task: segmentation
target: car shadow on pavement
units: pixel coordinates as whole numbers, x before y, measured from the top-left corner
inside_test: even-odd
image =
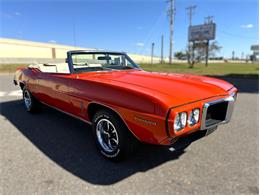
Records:
[[[101,185],[109,185],[120,181],[138,172],[145,172],[166,162],[169,161],[178,159],[185,151],[183,150],[172,152],[163,147],[141,144],[140,145],[136,154],[122,162],[112,162],[102,157],[96,149],[92,136],[91,127],[85,123],[45,106],[41,110],[41,112],[34,114],[27,113],[24,108],[21,100],[17,100],[1,103],[1,114],[9,121],[31,142],[42,152],[57,164],[69,172],[90,183]]]
[[[237,88],[239,93],[259,93],[259,80],[258,82],[259,76],[255,74],[251,75],[229,74],[227,75],[215,75],[213,76],[211,75],[208,77],[212,77],[224,80],[231,83]]]

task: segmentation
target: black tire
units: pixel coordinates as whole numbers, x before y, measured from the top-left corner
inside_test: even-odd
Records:
[[[23,90],[23,103],[25,108],[27,112],[33,113],[39,110],[39,103],[31,93],[27,87],[24,87]]]
[[[96,112],[93,118],[92,123],[93,134],[96,142],[97,147],[101,154],[108,159],[112,160],[113,161],[119,161],[125,159],[133,154],[138,144],[138,140],[134,137],[122,120],[117,115],[112,112],[108,110],[101,110],[97,112]],[[110,135],[107,139],[111,138],[115,140],[116,134],[115,136],[116,133],[118,138],[118,142],[116,145],[114,140],[114,145],[113,150],[109,151],[105,149],[104,145],[100,143],[100,139],[98,137],[99,131],[97,127],[97,125],[104,125],[101,123],[107,123],[111,122],[110,127],[111,127],[110,131],[112,131],[114,127],[116,132],[115,134],[115,132]],[[101,134],[105,137],[108,137],[107,134]],[[113,145],[113,141],[110,141],[111,145]],[[105,140],[104,138],[104,142],[106,142]]]

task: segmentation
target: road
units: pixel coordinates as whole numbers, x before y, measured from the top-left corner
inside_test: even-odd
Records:
[[[0,142],[1,194],[7,195],[12,194],[104,194],[258,194],[258,84],[258,80],[242,79],[229,79],[237,85],[240,90],[232,121],[226,125],[220,126],[216,132],[193,143],[183,152],[170,152],[164,148],[147,145],[141,145],[136,155],[127,161],[119,163],[114,163],[106,160],[98,154],[94,145],[89,125],[46,107],[39,113],[33,114],[26,113],[22,105],[20,89],[12,84],[12,75],[0,75],[0,94],[1,104],[0,127],[1,133]]]

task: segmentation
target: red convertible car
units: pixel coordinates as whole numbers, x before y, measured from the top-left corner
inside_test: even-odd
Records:
[[[147,72],[143,70],[130,59],[126,53],[118,52],[94,51],[69,51],[67,55],[66,63],[56,64],[37,64],[24,68],[18,68],[15,74],[14,83],[20,86],[23,91],[23,98],[25,109],[29,112],[35,112],[41,103],[47,105],[84,121],[92,125],[93,133],[98,148],[102,155],[113,160],[118,160],[125,157],[135,149],[138,142],[142,142],[166,146],[173,151],[179,140],[184,140],[199,132],[203,132],[205,136],[215,130],[218,125],[226,123],[230,120],[237,94],[237,89],[231,84],[224,81],[208,77],[187,75],[183,74]]]

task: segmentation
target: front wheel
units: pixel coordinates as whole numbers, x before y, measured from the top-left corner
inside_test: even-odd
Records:
[[[93,133],[96,140],[97,147],[102,155],[109,159],[114,161],[121,160],[131,155],[134,151],[136,147],[137,143],[136,139],[130,132],[127,127],[121,119],[111,111],[103,110],[104,111],[99,111],[94,115],[93,120]]]
[[[38,110],[39,106],[38,104],[39,104],[37,100],[36,100],[26,86],[25,88],[24,86],[23,91],[23,100],[24,106],[27,112],[33,113],[34,112]]]

